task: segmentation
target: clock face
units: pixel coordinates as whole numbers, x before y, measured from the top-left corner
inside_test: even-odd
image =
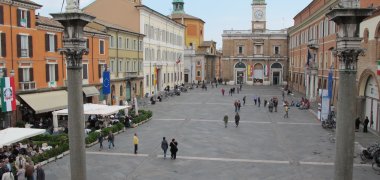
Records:
[[[255,13],[255,17],[258,19],[262,19],[264,15],[264,12],[260,10],[257,10]]]

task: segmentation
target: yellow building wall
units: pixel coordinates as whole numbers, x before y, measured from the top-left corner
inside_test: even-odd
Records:
[[[204,40],[204,23],[202,20],[196,19],[183,19],[183,23],[181,19],[174,19],[176,22],[185,24],[184,25],[186,26],[185,33],[185,45],[188,49],[190,47],[190,43],[194,44],[193,45],[193,47],[196,51],[198,48],[198,46],[202,44]]]

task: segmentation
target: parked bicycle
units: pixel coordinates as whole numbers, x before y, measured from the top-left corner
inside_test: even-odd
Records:
[[[335,129],[336,127],[336,121],[335,112],[333,111],[331,111],[328,116],[327,120],[322,121],[321,126],[322,124],[322,127],[326,129],[326,128],[331,129]]]
[[[380,143],[376,143],[371,145],[365,149],[360,153],[360,156],[364,163],[365,162],[372,161],[372,168],[379,173],[380,173]]]

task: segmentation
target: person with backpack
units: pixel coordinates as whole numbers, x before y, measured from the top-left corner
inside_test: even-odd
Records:
[[[108,139],[109,145],[109,149],[111,149],[111,144],[114,148],[115,147],[114,142],[114,136],[111,131],[110,133],[109,131]]]
[[[168,142],[167,142],[165,137],[163,137],[163,139],[161,143],[161,147],[164,153],[164,159],[166,159],[166,155],[168,147]]]

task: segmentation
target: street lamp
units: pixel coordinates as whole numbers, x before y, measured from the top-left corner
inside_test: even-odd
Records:
[[[360,48],[361,39],[359,36],[360,23],[372,14],[373,9],[367,8],[359,8],[359,1],[355,0],[341,0],[337,7],[334,8],[329,12],[326,15],[330,20],[335,22],[338,26],[337,41],[337,48],[335,52],[338,57],[340,62],[339,73],[339,93],[337,115],[336,146],[335,169],[335,180],[351,180],[353,173],[353,165],[354,143],[355,134],[354,129],[354,119],[356,116],[356,107],[355,100],[357,95],[356,84],[357,65],[358,57],[359,56],[364,54],[364,49]]]
[[[82,56],[89,53],[86,47],[86,40],[83,38],[84,34],[84,27],[95,18],[95,17],[82,13],[79,7],[79,0],[67,0],[66,13],[51,14],[55,20],[59,21],[64,27],[63,48],[60,50],[62,54],[66,55],[67,65],[67,73],[68,83],[67,87],[68,93],[68,118],[69,138],[70,156],[70,162],[71,178],[72,180],[77,179],[86,180],[86,168],[84,124],[83,102],[82,89]]]

